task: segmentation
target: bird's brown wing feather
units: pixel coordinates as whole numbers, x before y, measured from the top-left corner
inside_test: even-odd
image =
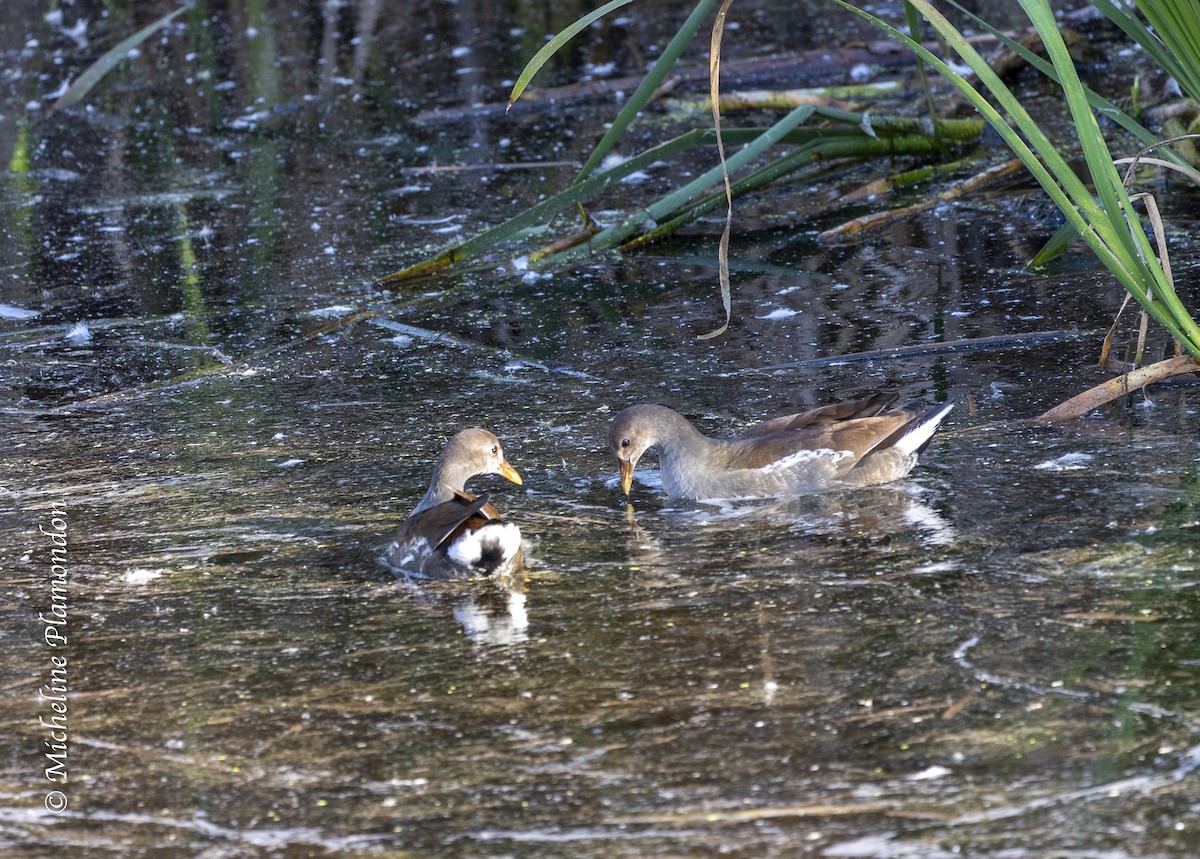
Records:
[[[731,444],[722,466],[731,469],[760,469],[801,451],[827,449],[835,451],[847,451],[852,455],[844,462],[844,468],[849,469],[861,458],[876,448],[912,418],[905,411],[825,425],[809,426],[802,429],[778,432],[769,435],[744,438]]]
[[[502,518],[496,508],[489,503],[490,492],[485,492],[478,496],[462,490],[454,490],[456,497],[467,502],[474,502],[478,499],[483,501],[482,506],[477,508],[480,515],[485,521],[490,520],[498,520]]]
[[[879,393],[868,397],[853,401],[830,404],[801,413],[777,417],[752,426],[740,437],[745,438],[756,438],[786,431],[796,431],[811,427],[822,427],[835,426],[842,422],[877,416],[897,399],[897,395],[888,393]]]
[[[396,537],[396,542],[402,545],[417,538],[423,538],[433,551],[450,542],[465,529],[476,529],[489,520],[499,518],[499,514],[489,502],[489,493],[484,493],[477,497],[473,497],[466,493],[457,493],[455,498],[422,511],[411,517],[402,525]]]

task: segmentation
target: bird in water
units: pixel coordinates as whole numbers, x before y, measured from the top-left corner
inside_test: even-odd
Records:
[[[519,528],[513,523],[503,521],[486,492],[476,496],[465,491],[467,480],[482,474],[499,474],[520,486],[522,477],[506,460],[499,439],[487,429],[472,428],[461,431],[448,442],[434,469],[429,487],[423,498],[400,528],[383,559],[392,568],[430,578],[471,578],[487,576],[510,576],[522,570],[523,558]]]
[[[802,495],[881,484],[901,478],[909,472],[952,405],[907,404],[894,407],[896,394],[877,394],[860,400],[823,406],[803,413],[778,417],[753,426],[737,437],[717,440],[704,435],[677,412],[659,405],[635,405],[622,410],[611,422],[608,438],[610,447],[618,459],[621,489],[628,495],[637,463],[648,450],[658,450],[663,491],[669,496],[688,499],[706,499]]]

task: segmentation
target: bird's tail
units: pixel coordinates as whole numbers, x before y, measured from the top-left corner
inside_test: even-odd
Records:
[[[877,449],[890,447],[909,455],[919,454],[928,445],[940,423],[953,407],[952,403],[925,408],[880,444]]]

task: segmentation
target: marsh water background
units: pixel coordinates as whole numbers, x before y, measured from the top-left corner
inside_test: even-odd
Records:
[[[839,362],[838,356],[996,334],[1104,330],[1120,302],[1114,283],[1083,254],[1045,274],[1022,266],[1057,226],[1033,192],[1019,186],[940,206],[850,247],[821,247],[808,206],[841,188],[781,186],[739,206],[733,245],[734,324],[722,339],[696,340],[719,319],[713,222],[640,253],[530,272],[502,254],[404,290],[381,290],[373,280],[562,186],[589,151],[616,100],[511,116],[462,105],[500,103],[525,57],[579,12],[544,3],[200,5],[146,45],[75,110],[50,110],[60,86],[119,38],[172,6],[76,3],[49,17],[40,4],[8,0],[1,19],[0,142],[8,167],[0,194],[0,322],[3,756],[0,850],[6,856],[473,856],[1194,857],[1199,844],[1197,403],[1190,387],[1169,387],[1055,428],[1025,421],[1106,376],[1094,366],[1100,334],[1080,333],[999,349]],[[957,405],[916,472],[895,486],[820,498],[726,505],[667,504],[646,469],[627,509],[604,440],[608,418],[631,401],[663,401],[718,435],[755,420],[880,388]],[[529,542],[526,591],[400,582],[378,562],[392,531],[421,494],[444,437],[471,423],[495,429],[526,484],[492,487]],[[586,34],[544,83],[637,73],[687,11],[666,2],[643,5]],[[871,35],[819,3],[807,17],[763,1],[735,6],[732,59]],[[65,609],[69,804],[59,815],[45,810],[50,658],[40,618]],[[1182,286],[1196,282],[1196,196],[1162,185]],[[55,601],[51,532],[65,535],[69,598]],[[672,180],[667,164],[622,192],[631,199]],[[367,308],[379,316],[305,336]]]

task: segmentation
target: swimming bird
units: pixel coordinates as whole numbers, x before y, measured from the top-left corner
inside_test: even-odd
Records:
[[[499,439],[487,429],[472,428],[461,431],[447,443],[434,469],[429,487],[423,498],[399,529],[384,558],[390,567],[429,578],[462,578],[512,574],[520,571],[523,564],[520,530],[515,524],[503,521],[486,492],[476,496],[465,491],[465,483],[479,474],[499,474],[520,486],[523,478],[506,460]]]
[[[907,404],[893,408],[895,394],[878,394],[855,401],[828,405],[798,414],[783,416],[752,426],[739,437],[723,440],[706,437],[677,412],[659,405],[633,405],[620,412],[611,423],[607,440],[618,460],[621,489],[629,495],[635,466],[648,450],[658,450],[663,491],[669,496],[690,499],[789,496],[853,488],[889,482],[905,476],[916,464],[917,458],[952,405]]]

